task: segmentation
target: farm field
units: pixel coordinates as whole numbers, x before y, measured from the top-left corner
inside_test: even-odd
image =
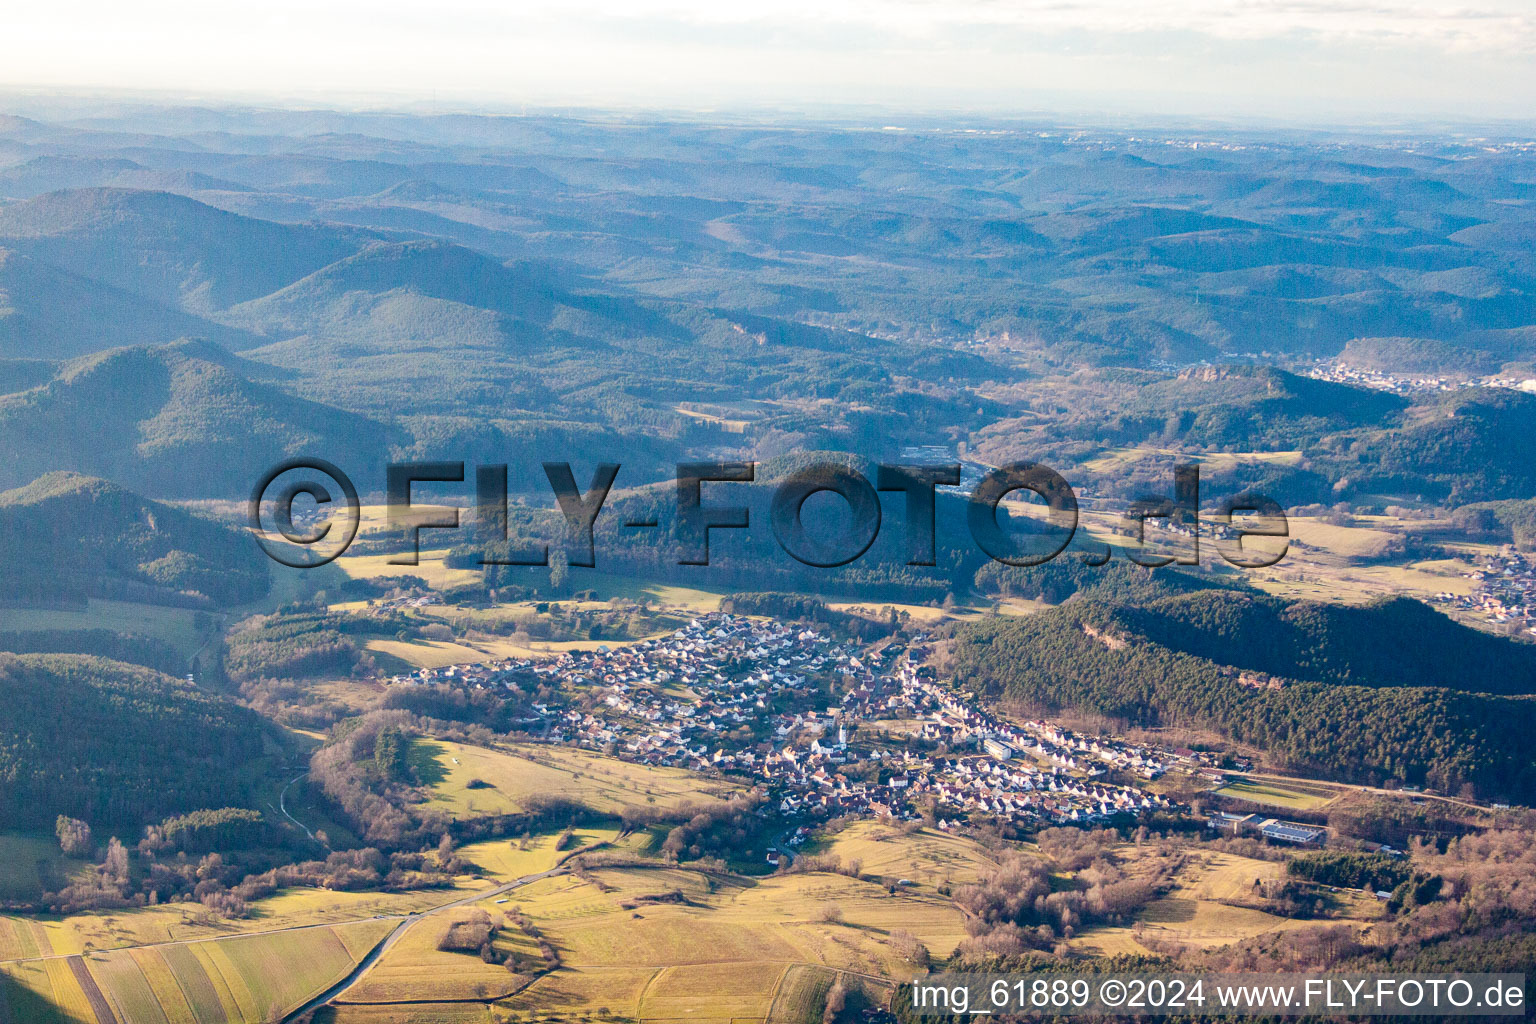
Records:
[[[884,620],[892,610],[909,615],[914,622],[929,624],[964,615],[955,615],[938,606],[892,602],[850,602],[828,601],[827,606],[830,610],[852,614],[871,620]]]
[[[426,917],[412,923],[363,978],[339,997],[338,1004],[384,1004],[418,1000],[466,1001],[471,1000],[493,1001],[515,993],[531,982],[531,976],[513,972],[501,964],[486,963],[476,951],[442,951],[437,947],[444,934],[471,911],[459,910]],[[491,949],[500,958],[512,953],[521,961],[539,962],[537,945],[514,927],[498,927]],[[503,924],[499,911],[491,914],[498,926]]]
[[[948,901],[908,891],[891,896],[884,886],[839,875],[794,874],[755,881],[659,866],[592,867],[593,883],[568,874],[540,880],[514,892],[505,906],[484,901],[478,906],[495,913],[516,906],[559,951],[563,965],[496,1006],[526,1019],[550,1020],[606,1014],[629,1018],[716,1021],[799,1021],[820,1012],[821,1000],[839,970],[884,977],[911,969],[890,953],[889,934],[909,930],[938,955],[948,954],[966,934],[959,911]],[[411,965],[439,955],[433,950],[406,951],[404,939],[382,957],[379,967],[409,973]],[[338,1008],[337,1021],[385,1021],[393,1018]],[[477,968],[465,963],[462,972],[472,978]]]
[[[428,807],[461,818],[523,811],[533,798],[580,794],[582,802],[603,813],[619,813],[625,809],[650,805],[666,807],[695,802],[708,802],[740,788],[678,769],[637,765],[574,748],[523,744],[500,751],[441,740],[413,742],[411,756],[424,778],[433,779]],[[487,785],[471,789],[469,783],[475,779]]]
[[[753,405],[746,403],[739,403],[731,405],[712,405],[701,408],[695,403],[679,403],[672,406],[675,412],[701,422],[717,424],[728,432],[741,433],[760,416],[760,410]]]
[[[428,909],[487,888],[486,882],[462,876],[454,887],[396,892],[348,892],[311,888],[290,888],[252,903],[250,918],[232,920],[207,917],[196,904],[175,904],[84,913],[39,919],[0,916],[0,960],[48,954],[74,954],[159,943],[200,941],[275,929],[348,922],[377,915],[397,915]],[[35,952],[28,942],[47,944]]]
[[[887,733],[893,736],[908,736],[920,734],[925,720],[914,718],[907,719],[878,719],[861,723],[856,728],[853,736],[857,737],[862,733]]]
[[[272,1021],[346,974],[395,924],[388,921],[362,921],[349,924],[58,957],[47,960],[0,964],[11,1015],[20,1024],[116,1020],[130,1024],[212,1024]]]
[[[388,561],[397,555],[387,553],[362,555],[343,555],[334,561],[348,577],[372,579],[401,576],[414,576],[425,580],[428,585],[436,589],[476,583],[482,579],[482,573],[471,569],[448,568],[443,561],[449,549],[420,550],[417,565],[393,565]]]
[[[1292,784],[1283,784],[1255,779],[1230,783],[1214,791],[1218,795],[1231,797],[1282,808],[1311,810],[1325,806],[1337,798],[1339,792],[1322,787],[1305,788]]]
[[[1469,566],[1454,559],[1393,560],[1392,551],[1401,550],[1404,534],[1400,528],[1413,523],[1385,516],[1356,518],[1354,525],[1335,525],[1315,518],[1295,517],[1288,519],[1291,537],[1301,543],[1291,545],[1283,559],[1273,567],[1248,571],[1247,577],[1253,584],[1270,593],[1287,598],[1357,604],[1388,596],[1413,596],[1425,600],[1443,591],[1466,596],[1475,590],[1475,582],[1463,576]],[[1266,551],[1275,541],[1256,537],[1250,542]]]
[[[359,715],[374,707],[385,688],[384,684],[371,680],[346,678],[318,680],[309,682],[309,691],[322,701],[332,701]]]
[[[486,607],[471,607],[440,605],[428,605],[416,610],[416,614],[447,621],[467,628],[504,630],[509,626],[534,623],[546,617],[546,613],[536,610],[542,600],[501,603]],[[554,602],[563,610],[604,612],[612,609],[612,602],[606,598],[602,600],[561,599]],[[656,635],[683,625],[691,617],[683,614],[650,610],[646,614],[657,621]],[[630,599],[617,594],[612,600],[622,602]]]
[[[314,1015],[312,1024],[495,1024],[490,1006],[479,1003],[414,1003],[408,1006],[334,1005],[323,1008]]]
[[[1463,595],[1473,593],[1474,583],[1460,576],[1465,566],[1444,560],[1418,562],[1357,565],[1330,560],[1322,561],[1310,557],[1312,552],[1297,553],[1293,551],[1273,568],[1249,570],[1252,583],[1265,592],[1290,599],[1320,601],[1343,604],[1363,604],[1383,597],[1408,596],[1426,600],[1443,591]]]
[[[614,599],[647,600],[657,607],[695,614],[717,611],[726,592],[704,588],[697,588],[610,574],[600,570],[577,567],[571,570],[571,586],[575,591],[592,590],[600,603]]]
[[[17,917],[0,917],[0,961],[45,956],[54,952],[51,940],[42,923],[32,919]]]
[[[780,980],[777,991],[771,1004],[768,1017],[770,1024],[808,1024],[815,1021],[837,976],[836,972],[808,965],[791,965]]]
[[[1303,453],[1299,450],[1264,452],[1215,452],[1195,454],[1168,448],[1138,446],[1111,448],[1083,464],[1084,469],[1097,473],[1120,472],[1127,470],[1141,462],[1159,457],[1180,462],[1198,462],[1204,470],[1220,472],[1239,465],[1262,464],[1281,466],[1293,466],[1301,461]]]
[[[1250,906],[1232,905],[1253,900],[1255,880],[1274,881],[1284,875],[1284,863],[1251,859],[1225,853],[1198,854],[1183,870],[1172,892],[1148,904],[1137,914],[1136,925],[1088,929],[1068,942],[1075,952],[1099,956],[1150,951],[1136,938],[1139,927],[1147,937],[1197,948],[1217,947],[1257,935],[1309,926],[1317,922],[1280,917]],[[1346,896],[1347,922],[1363,927],[1382,913],[1375,903]]]
[[[456,664],[484,663],[506,658],[541,658],[572,651],[591,651],[601,647],[618,648],[647,638],[617,639],[532,640],[524,644],[505,639],[477,636],[466,643],[448,641],[372,639],[366,645],[368,650],[399,660],[410,668],[433,668]]]
[[[724,592],[700,588],[693,588],[612,575],[595,570],[577,568],[572,570],[571,586],[574,591],[593,590],[601,603],[613,598],[644,599],[664,608],[672,608],[695,614],[718,610]],[[481,574],[473,569],[449,568],[442,563],[449,549],[423,549],[419,553],[418,566],[389,564],[392,554],[343,555],[334,562],[347,577],[375,579],[396,576],[416,576],[436,590],[480,582]],[[382,508],[374,507],[374,520],[370,520],[370,507],[364,506],[361,534],[366,532],[373,521],[382,526]],[[532,607],[524,602],[511,607]]]
[[[692,971],[695,982],[707,976],[723,997],[761,999],[755,1007],[734,1006],[733,1016],[765,1017],[780,974],[759,965],[806,964],[883,975],[908,968],[892,954],[888,936],[899,929],[911,932],[936,955],[947,955],[966,936],[960,912],[946,900],[910,891],[890,895],[882,885],[832,874],[789,874],[750,882],[670,868],[599,869],[592,872],[610,892],[567,876],[540,881],[519,892],[516,902],[561,952],[564,966],[585,971],[648,967],[661,971],[735,965],[735,970]],[[540,986],[547,988],[564,980],[565,968]],[[652,988],[644,996],[649,1017]],[[531,1000],[539,986],[524,994]],[[666,895],[666,902],[646,899]]]
[[[862,874],[879,876],[890,884],[906,878],[928,888],[973,882],[993,861],[983,848],[972,840],[928,829],[906,834],[900,828],[883,825],[875,821],[859,821],[840,832],[819,852],[838,857],[845,863],[859,861]]]
[[[1394,532],[1365,525],[1336,525],[1317,518],[1305,517],[1288,517],[1290,537],[1319,552],[1343,558],[1367,558],[1378,557],[1388,552],[1393,544],[1400,541],[1400,535]]]
[[[494,839],[458,846],[458,855],[474,864],[487,876],[497,881],[506,881],[543,871],[555,866],[560,859],[571,851],[601,843],[611,843],[619,838],[618,828],[581,828],[574,831],[566,850],[556,850],[559,834],[551,833],[528,837],[525,849],[522,840]]]
[[[438,668],[456,664],[482,663],[492,661],[505,655],[450,641],[422,640],[403,641],[391,639],[374,638],[367,641],[365,649],[398,659],[412,668]]]

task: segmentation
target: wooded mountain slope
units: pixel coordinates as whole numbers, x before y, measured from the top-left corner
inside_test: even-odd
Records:
[[[172,814],[242,803],[254,782],[253,761],[262,755],[264,723],[255,713],[153,670],[93,657],[55,654],[16,655],[0,653],[0,818],[10,827],[48,831],[59,813],[83,819],[97,826],[136,827]]]
[[[1478,794],[1528,801],[1536,794],[1536,764],[1528,755],[1528,735],[1536,720],[1536,679],[1531,667],[1536,651],[1495,638],[1465,637],[1457,625],[1436,626],[1412,602],[1394,601],[1367,609],[1329,609],[1216,593],[1170,598],[1139,611],[1086,600],[1023,618],[986,620],[960,627],[954,652],[955,678],[990,695],[1019,699],[1044,710],[1069,709],[1142,725],[1202,728],[1263,749],[1277,766],[1350,782],[1377,784],[1393,779],[1454,792],[1469,784]],[[1302,670],[1302,681],[1271,676],[1278,669]]]

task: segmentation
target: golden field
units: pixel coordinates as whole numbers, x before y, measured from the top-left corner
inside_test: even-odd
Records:
[[[700,776],[680,769],[639,765],[574,748],[522,743],[498,750],[440,740],[426,740],[413,743],[411,756],[422,772],[422,761],[427,761],[425,777],[435,778],[427,806],[460,818],[524,811],[533,797],[580,797],[581,802],[600,812],[617,814],[627,809],[651,806],[667,807],[718,800],[741,789],[733,782],[702,783]],[[477,780],[487,785],[472,789],[469,784]]]

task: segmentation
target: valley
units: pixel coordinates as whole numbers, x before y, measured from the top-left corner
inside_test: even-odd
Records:
[[[404,1024],[417,1022],[906,1024],[912,979],[943,973],[1536,971],[1533,862],[1536,698],[1536,266],[1530,255],[1536,150],[1514,129],[1299,129],[1219,123],[1096,124],[981,117],[791,119],[548,112],[505,114],[123,104],[93,110],[14,96],[0,137],[0,554],[0,1024]],[[930,545],[922,492],[875,491],[880,530],[859,558],[822,568],[789,557],[773,495],[809,466],[831,462],[878,482],[880,464],[959,471],[933,494]],[[1077,529],[1059,556],[1037,565],[987,554],[968,497],[989,472],[1026,461],[1058,471],[1080,503]],[[268,557],[284,518],[250,492],[272,466],[324,458],[356,484],[357,537],[333,562],[297,569]],[[688,557],[679,465],[745,463],[701,485],[709,564]],[[597,465],[621,466],[588,538],[549,483],[562,464],[585,496]],[[1046,507],[1016,489],[992,518],[1007,543],[1050,543]],[[293,534],[348,531],[340,494],[290,489]],[[419,463],[411,509],[456,509],[458,525],[413,531],[388,493],[386,466]],[[1230,506],[1282,510],[1284,534],[1242,541],[1261,566],[1239,567]],[[806,535],[831,538],[853,522],[842,502],[817,492],[794,506]],[[1200,496],[1174,504],[1174,466],[1198,465]]]

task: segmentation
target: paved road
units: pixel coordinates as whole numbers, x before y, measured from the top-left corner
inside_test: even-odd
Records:
[[[286,808],[286,796],[289,790],[294,784],[307,777],[308,771],[297,776],[286,784],[280,794],[278,809],[287,819],[302,829],[310,839],[329,849],[329,845],[319,840],[309,828],[291,814]]]
[[[539,880],[568,872],[567,857],[561,864],[541,872],[524,876],[490,889],[472,893],[427,910],[400,915],[380,915],[355,920],[377,920],[396,921],[396,926],[345,978],[285,1016],[281,1024],[288,1024],[331,1002],[360,982],[384,954],[401,938],[411,925],[426,917],[495,897]],[[231,933],[228,937],[241,937],[330,927],[351,921],[333,921],[314,924],[272,929]],[[178,946],[209,941],[222,936],[204,937],[119,947],[114,950]],[[55,953],[42,956],[19,958],[2,962],[15,963],[77,957],[75,953]]]
[[[790,829],[779,835],[772,844],[771,849],[781,854],[787,860],[786,867],[792,865],[797,855],[787,840],[793,835],[794,830]]]
[[[409,914],[399,918],[396,927],[346,977],[284,1017],[281,1024],[289,1024],[320,1008],[329,1004],[360,983],[383,955],[402,938],[410,926],[429,916],[498,896],[536,881],[567,872],[568,868],[562,865],[541,872],[521,877],[490,890],[474,893],[423,912]]]

